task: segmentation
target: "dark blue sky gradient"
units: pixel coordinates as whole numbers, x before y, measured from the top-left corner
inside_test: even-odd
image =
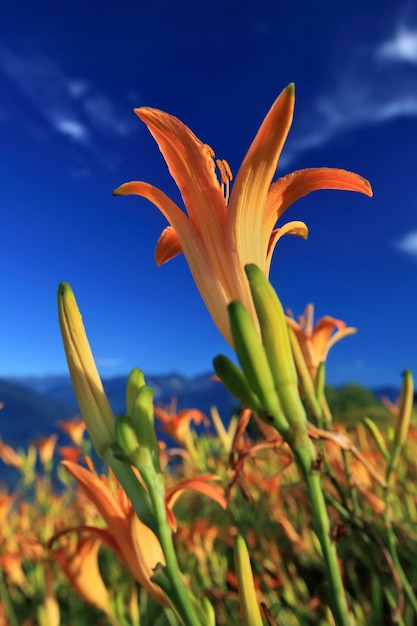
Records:
[[[166,222],[155,207],[140,198],[112,198],[111,190],[130,179],[154,183],[179,203],[179,195],[156,145],[132,108],[151,105],[177,115],[236,172],[263,118],[277,95],[290,82],[297,84],[294,122],[276,175],[305,167],[329,166],[347,168],[369,178],[374,190],[373,199],[347,192],[319,191],[291,206],[284,220],[305,220],[311,232],[307,242],[288,236],[278,243],[270,275],[283,303],[298,315],[310,301],[315,303],[316,317],[328,314],[342,319],[360,331],[334,347],[329,357],[328,380],[334,383],[357,381],[370,385],[399,384],[402,369],[417,368],[417,201],[416,186],[417,140],[417,13],[412,2],[384,3],[375,0],[362,3],[300,0],[292,2],[117,2],[20,3],[9,0],[1,2],[0,39],[0,81],[1,277],[0,376],[63,373],[66,369],[56,315],[56,291],[59,281],[71,282],[103,377],[127,372],[136,364],[150,374],[176,372],[192,375],[210,370],[212,358],[220,352],[231,354],[204,307],[182,256],[157,269],[153,259],[155,244]]]

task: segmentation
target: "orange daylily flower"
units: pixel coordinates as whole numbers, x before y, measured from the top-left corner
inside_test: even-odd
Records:
[[[81,455],[81,451],[78,447],[70,446],[59,446],[58,451],[63,460],[68,460],[76,463]]]
[[[64,468],[75,478],[106,523],[106,529],[86,527],[88,531],[93,531],[107,543],[125,564],[134,577],[149,594],[158,602],[164,606],[169,606],[168,599],[160,587],[150,580],[158,563],[165,565],[165,558],[159,541],[154,532],[139,519],[125,493],[116,481],[117,486],[116,493],[112,493],[106,477],[99,477],[91,471],[69,461],[61,461]],[[174,530],[176,523],[175,517],[171,509],[179,495],[187,488],[192,488],[208,495],[219,503],[222,507],[226,509],[226,501],[223,495],[212,485],[208,484],[209,480],[218,478],[213,476],[201,476],[201,477],[180,483],[174,487],[167,489],[165,497],[168,519]]]
[[[112,615],[109,599],[109,595],[100,572],[98,564],[98,553],[101,543],[100,537],[90,534],[84,534],[80,537],[60,537],[60,543],[59,547],[51,549],[51,554],[60,566],[74,591],[87,603],[101,610],[111,617]]]
[[[26,577],[22,568],[22,562],[21,555],[17,552],[12,553],[7,553],[0,555],[0,568],[7,576],[10,582],[18,586],[25,591],[27,588],[27,582]]]
[[[106,524],[106,529],[89,528],[106,542],[125,564],[134,577],[156,601],[165,606],[169,605],[165,594],[160,587],[151,581],[153,570],[159,562],[165,565],[165,559],[159,541],[153,531],[140,521],[120,486],[114,496],[106,481],[87,469],[69,461],[62,461],[61,463],[68,473],[73,476],[91,501]]]
[[[75,418],[71,420],[61,421],[56,422],[59,426],[71,439],[76,446],[81,446],[83,439],[84,432],[86,429],[86,425],[84,421],[80,418]]]
[[[161,234],[155,250],[155,258],[158,266],[184,252],[197,287],[215,323],[228,342],[232,343],[226,304],[239,299],[249,311],[256,325],[257,321],[244,269],[245,264],[254,263],[268,276],[273,252],[278,239],[286,233],[306,237],[308,230],[303,222],[293,221],[275,229],[277,222],[292,203],[314,190],[333,189],[356,191],[372,196],[370,183],[358,175],[341,169],[321,168],[298,170],[272,183],[281,152],[292,122],[294,106],[294,87],[292,83],[280,94],[265,118],[239,170],[229,198],[232,176],[227,162],[214,159],[214,152],[196,137],[180,120],[162,111],[146,107],[135,109],[135,113],[145,123],[158,145],[182,196],[187,214],[159,189],[144,182],[128,182],[113,191],[114,195],[140,195],[154,203],[170,224]],[[220,183],[216,175],[216,164],[220,174]]]
[[[45,466],[51,462],[54,452],[58,436],[57,434],[52,434],[51,436],[47,437],[40,438],[37,444],[37,446],[41,463]]]
[[[0,437],[0,459],[6,464],[14,467],[18,469],[22,469],[24,464],[24,460],[10,445],[4,444]]]
[[[292,312],[288,309],[287,323],[293,329],[303,354],[305,362],[310,372],[313,382],[315,381],[318,368],[321,363],[326,361],[327,355],[330,349],[336,342],[349,335],[356,333],[358,329],[351,327],[346,327],[346,323],[342,321],[329,316],[322,317],[313,328],[314,310],[314,306],[310,303],[306,308],[303,315],[299,316],[299,322],[295,321]]]
[[[207,424],[208,420],[204,413],[196,409],[185,409],[177,412],[175,407],[168,407],[168,410],[161,407],[155,406],[154,409],[155,416],[163,423],[160,429],[169,435],[180,445],[186,447],[187,440],[187,436],[190,431],[190,423],[192,422],[197,425],[203,423]]]

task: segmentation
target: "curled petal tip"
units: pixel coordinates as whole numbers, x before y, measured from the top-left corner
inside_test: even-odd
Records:
[[[367,185],[367,195],[370,197],[374,196],[373,195],[373,191],[370,183],[365,178]]]
[[[131,187],[131,183],[124,183],[112,191],[112,195],[115,196],[119,196],[130,195],[132,192]]]

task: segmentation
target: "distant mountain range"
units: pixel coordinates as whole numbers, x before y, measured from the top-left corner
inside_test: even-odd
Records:
[[[77,415],[78,407],[69,376],[53,376],[0,379],[0,400],[5,406],[0,412],[0,437],[7,443],[14,445],[56,432],[56,421]],[[176,373],[147,377],[146,383],[153,388],[155,403],[161,405],[168,405],[173,398],[177,398],[177,409],[197,408],[209,415],[211,405],[217,407],[224,421],[228,422],[233,410],[239,405],[219,382],[215,381],[210,373],[188,378]],[[105,390],[115,415],[122,413],[125,409],[125,396],[126,376],[102,380]],[[390,387],[385,387],[372,390],[377,399],[387,395],[392,401],[397,398],[400,390]]]
[[[28,442],[60,431],[57,425],[57,421],[76,416],[79,412],[69,376],[30,377],[0,379],[0,403],[4,404],[0,412],[0,437],[3,442],[15,448],[26,448]],[[225,389],[223,385],[213,379],[210,373],[190,378],[175,373],[161,376],[150,376],[146,378],[147,384],[153,388],[155,404],[167,405],[176,397],[178,410],[186,408],[196,408],[209,415],[211,406],[216,406],[223,420],[227,424],[234,410],[238,407],[238,403]],[[127,376],[102,380],[109,401],[116,416],[125,410],[125,390]],[[375,397],[373,402],[378,402],[383,395],[394,401],[399,396],[399,390],[392,387],[383,387],[371,390]],[[0,482],[12,485],[16,479],[16,471],[0,462]],[[60,433],[59,444],[69,443],[65,434]],[[343,397],[345,387],[340,389],[340,393]]]
[[[70,443],[65,434],[60,431],[57,422],[78,415],[79,411],[69,376],[47,376],[45,377],[27,377],[7,379],[0,379],[0,403],[4,404],[0,412],[0,437],[3,442],[15,448],[26,448],[29,441],[49,436],[53,433],[59,433],[59,445]],[[167,405],[176,397],[178,410],[186,408],[197,408],[209,415],[211,406],[216,406],[227,424],[233,411],[239,405],[218,381],[213,380],[211,373],[189,379],[176,373],[167,375],[146,377],[147,384],[153,388],[155,404]],[[125,410],[125,392],[127,376],[102,380],[109,401],[116,416]],[[16,482],[16,471],[0,462],[0,481],[13,486]]]
[[[0,435],[3,441],[11,445],[24,444],[27,440],[49,435],[57,430],[56,421],[76,415],[79,411],[69,376],[47,376],[45,377],[27,377],[8,379],[0,379],[0,401],[5,405],[0,412]],[[208,414],[211,406],[215,405],[224,419],[228,421],[231,414],[238,404],[219,382],[213,380],[211,374],[206,374],[189,379],[176,373],[160,376],[151,376],[146,378],[147,384],[153,388],[155,404],[167,406],[173,398],[177,398],[177,409],[196,408]],[[115,416],[125,411],[125,392],[127,376],[102,380],[104,387]]]

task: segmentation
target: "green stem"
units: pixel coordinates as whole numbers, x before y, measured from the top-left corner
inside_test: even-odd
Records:
[[[301,448],[293,448],[294,456],[306,482],[310,500],[312,505],[315,531],[320,542],[325,566],[326,577],[330,590],[331,607],[337,626],[351,626],[351,621],[341,574],[338,562],[336,546],[331,537],[330,523],[326,505],[319,472],[312,469],[311,449]]]
[[[389,495],[387,495],[386,502],[386,507],[383,516],[388,542],[388,549],[397,573],[403,586],[403,590],[413,609],[415,615],[417,616],[417,599],[399,559],[398,555],[396,538],[393,530],[389,512],[390,508]]]
[[[109,447],[104,456],[104,460],[111,469],[127,495],[136,513],[142,522],[149,527],[155,532],[155,525],[152,512],[152,506],[149,495],[145,490],[138,480],[130,466],[115,457],[112,449]]]
[[[6,610],[6,614],[10,624],[10,626],[18,626],[18,622],[15,613],[14,609],[11,602],[9,594],[6,587],[4,576],[2,572],[0,572],[0,598]]]
[[[308,435],[305,411],[295,386],[289,386],[285,389],[277,390],[281,401],[283,413],[290,423],[291,427],[285,438],[293,453],[295,460],[307,486],[309,497],[313,511],[313,520],[315,531],[320,542],[325,566],[326,579],[330,589],[330,604],[337,626],[352,626],[341,574],[338,562],[336,546],[331,537],[330,523],[320,476],[320,468],[315,468],[314,464],[316,460],[316,451]]]
[[[190,597],[189,593],[184,584],[181,576],[174,546],[172,538],[172,534],[167,517],[165,503],[165,490],[164,479],[161,474],[157,474],[151,462],[150,463],[146,462],[140,464],[140,468],[141,474],[149,491],[156,523],[157,533],[160,542],[165,556],[166,564],[164,571],[169,580],[170,586],[170,597],[174,606],[185,626],[202,626]]]
[[[349,461],[348,454],[346,450],[342,449],[342,454],[345,472],[348,483],[349,493],[352,503],[353,512],[356,517],[360,516],[359,515],[359,508],[360,510],[359,504],[358,495],[356,490],[353,485],[352,480],[352,476]]]

